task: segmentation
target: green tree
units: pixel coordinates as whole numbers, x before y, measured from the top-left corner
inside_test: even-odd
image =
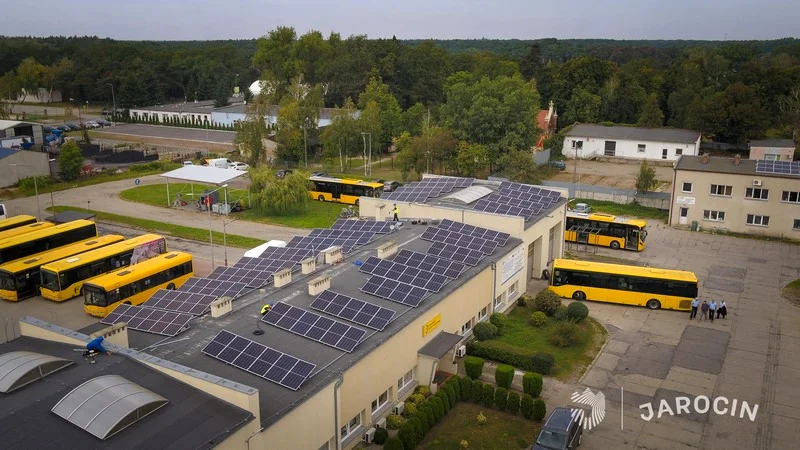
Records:
[[[411,136],[406,130],[399,136],[394,138],[393,144],[397,153],[397,159],[403,180],[407,181],[409,172],[413,171],[419,174],[424,170],[425,162],[424,155],[420,155],[416,146],[415,146]]]
[[[643,193],[648,191],[657,184],[655,168],[651,167],[647,160],[643,160],[640,165],[640,168],[635,181],[635,185],[638,193]]]
[[[790,131],[793,139],[797,142],[799,140],[798,132],[800,132],[800,84],[791,88],[788,94],[779,96],[778,101],[779,109],[783,122]]]
[[[346,167],[348,167],[348,160],[358,153],[361,147],[361,139],[355,107],[354,103],[348,97],[341,108],[337,108],[333,111],[330,125],[323,130],[321,138],[326,153],[326,157],[332,160],[338,159],[340,170],[344,172]]]
[[[754,87],[738,82],[727,86],[722,92],[715,92],[708,90],[703,97],[697,97],[690,106],[688,114],[688,123],[691,128],[700,130],[714,137],[716,141],[735,143],[743,143],[763,136],[768,125],[766,110],[763,106],[757,92]]]
[[[269,168],[262,166],[262,168],[251,170],[249,174],[251,181],[250,190],[252,194],[254,207],[266,214],[281,215],[290,215],[305,211],[310,200],[308,192],[308,180],[309,174],[303,171],[296,171],[279,179],[274,174]]]
[[[73,141],[69,139],[61,148],[58,158],[58,162],[60,174],[63,179],[69,181],[75,180],[79,177],[83,164],[84,159],[81,151],[77,144]]]
[[[0,79],[0,119],[7,119],[10,117],[12,104],[18,99],[21,93],[21,87],[18,78],[12,70],[4,74]]]
[[[534,79],[540,74],[543,69],[543,65],[541,51],[541,47],[539,43],[535,43],[530,46],[527,54],[521,59],[519,69],[522,74],[527,80]]]
[[[278,27],[256,41],[256,50],[252,59],[252,65],[262,72],[262,79],[266,79],[274,83],[273,89],[276,94],[276,99],[280,100],[287,91],[293,80],[300,73],[301,65],[296,58],[295,51],[296,31],[291,27]]]
[[[397,100],[391,93],[387,85],[377,78],[372,78],[364,91],[359,95],[358,102],[358,107],[365,110],[370,102],[375,102],[379,109],[380,134],[373,136],[373,140],[381,149],[386,148],[391,145],[392,139],[400,133],[402,124],[402,111]]]
[[[480,178],[485,178],[489,173],[489,161],[490,157],[488,149],[484,145],[478,144],[471,144],[465,141],[461,141],[458,148],[457,163],[459,173],[464,176]]]
[[[230,85],[224,77],[220,77],[217,82],[214,97],[214,107],[219,108],[227,106],[231,103],[229,100],[233,92]]]
[[[318,86],[308,86],[303,84],[301,75],[293,81],[282,101],[278,112],[276,138],[279,145],[278,151],[279,159],[294,161],[307,161],[308,153],[308,142],[315,139],[318,132],[319,115],[323,104],[322,88]]]
[[[637,125],[650,128],[661,127],[664,123],[664,115],[660,108],[656,94],[651,94],[647,99],[638,120]]]
[[[450,70],[450,63],[447,52],[430,41],[425,41],[419,45],[406,50],[398,57],[395,69],[395,77],[399,92],[398,97],[402,106],[407,108],[418,102],[429,106],[441,102],[443,98],[443,87]]]
[[[541,178],[539,174],[538,167],[530,150],[511,150],[500,158],[499,165],[501,166],[506,177],[512,181],[527,184],[541,184]]]
[[[32,57],[28,57],[23,60],[17,68],[17,74],[19,85],[22,90],[22,98],[21,103],[24,103],[28,95],[32,95],[36,96],[38,94],[38,90],[41,86],[43,73],[45,72],[45,67],[36,61],[36,59]]]
[[[238,147],[240,153],[250,166],[254,168],[264,163],[266,159],[264,140],[268,135],[264,118],[263,116],[255,114],[250,114],[245,121],[239,123],[236,128],[237,130],[234,140],[234,144]]]
[[[429,112],[422,103],[415,103],[415,104],[402,113],[401,130],[409,132],[413,136],[420,135],[422,132],[424,118]]]
[[[601,100],[600,96],[592,93],[586,89],[580,88],[576,88],[572,95],[567,103],[563,116],[564,124],[583,123],[596,123],[599,119]]]

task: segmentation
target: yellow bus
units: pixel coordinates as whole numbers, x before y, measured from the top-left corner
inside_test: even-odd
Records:
[[[84,283],[114,270],[136,264],[166,252],[167,248],[165,239],[161,236],[153,234],[146,234],[140,236],[72,257],[44,265],[40,268],[41,280],[41,286],[40,290],[42,297],[55,301],[64,301],[80,295]]]
[[[17,236],[23,235],[30,232],[35,231],[41,230],[52,227],[56,224],[49,222],[35,222],[33,223],[24,225],[13,228],[8,229],[4,231],[0,231],[0,241],[1,241]]]
[[[628,250],[641,251],[645,248],[646,230],[647,222],[639,219],[629,219],[601,213],[579,213],[568,211],[565,233],[565,241],[610,247],[614,249],[622,248]]]
[[[359,198],[363,196],[370,197],[378,197],[382,194],[384,185],[383,183],[371,182],[355,179],[345,179],[326,177],[312,176],[309,179],[313,187],[309,189],[309,194],[312,199],[321,201],[336,202],[355,205],[359,205]]]
[[[693,272],[593,262],[559,259],[555,259],[549,288],[561,297],[641,306],[645,306],[651,309],[664,309],[689,310],[693,299],[698,295],[698,280]]]
[[[19,259],[59,247],[92,238],[97,236],[96,223],[85,220],[76,220],[63,224],[54,226],[6,239],[0,241],[0,265]]]
[[[104,317],[120,304],[139,305],[147,300],[159,289],[175,289],[180,286],[193,275],[193,267],[191,254],[180,252],[169,252],[132,266],[116,270],[96,278],[90,282],[84,283],[84,310],[89,314],[99,317]]]
[[[36,295],[41,281],[40,270],[42,265],[110,245],[124,240],[124,236],[116,235],[108,235],[93,238],[40,253],[25,258],[0,265],[0,298],[11,301],[16,301]]]
[[[32,224],[37,222],[37,219],[35,217],[27,215],[20,215],[12,217],[6,219],[0,220],[0,232],[1,232],[26,225]]]

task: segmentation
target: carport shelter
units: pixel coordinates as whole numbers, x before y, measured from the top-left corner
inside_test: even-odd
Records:
[[[180,168],[160,175],[166,179],[167,195],[167,207],[171,206],[171,198],[169,188],[169,179],[185,181],[192,183],[212,184],[218,187],[224,189],[226,202],[228,198],[228,189],[227,184],[232,180],[245,174],[246,172],[237,170],[203,166],[185,166]],[[191,196],[194,198],[193,184]]]

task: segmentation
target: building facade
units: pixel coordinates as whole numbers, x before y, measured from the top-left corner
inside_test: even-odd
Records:
[[[800,175],[784,174],[761,170],[757,161],[744,159],[701,156],[682,156],[675,165],[672,200],[670,210],[669,225],[679,227],[691,227],[695,221],[700,228],[731,232],[795,239],[800,239]],[[788,162],[784,164],[800,164]]]
[[[47,153],[28,150],[16,150],[0,148],[0,188],[16,185],[20,179],[27,178],[35,176],[42,177],[51,175],[50,168],[49,157]]]
[[[562,153],[565,157],[573,159],[582,159],[602,157],[611,157],[644,160],[657,160],[674,161],[682,155],[698,155],[701,135],[695,131],[679,129],[657,128],[644,128],[620,126],[606,126],[590,124],[578,124],[565,134]]]
[[[792,139],[774,139],[772,140],[754,140],[749,143],[750,150],[749,155],[749,159],[754,160],[790,161],[794,160],[793,159],[796,146]]]

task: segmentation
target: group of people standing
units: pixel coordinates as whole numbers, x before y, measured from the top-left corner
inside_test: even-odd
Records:
[[[699,298],[695,298],[691,304],[690,320],[696,318],[700,321],[708,320],[713,322],[716,314],[717,319],[721,318],[726,319],[727,313],[727,306],[725,300],[718,304],[712,299],[710,303],[705,300],[703,300],[701,305]],[[698,308],[700,312],[700,316],[698,318]]]

